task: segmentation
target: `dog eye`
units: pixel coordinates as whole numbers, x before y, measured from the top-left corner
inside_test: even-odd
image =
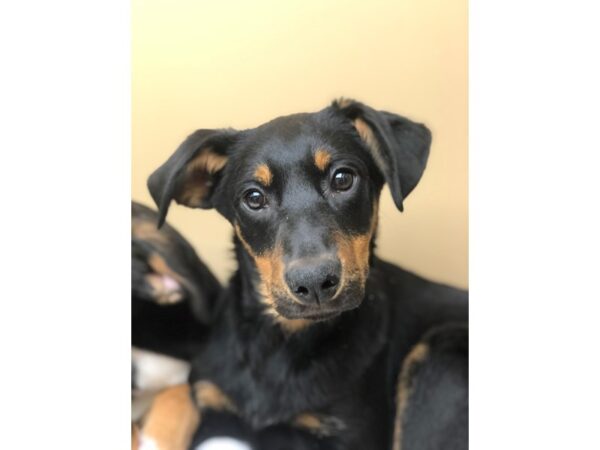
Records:
[[[266,198],[263,193],[256,189],[252,189],[247,191],[244,195],[244,201],[249,208],[253,210],[257,210],[263,208],[266,204]]]
[[[334,172],[331,182],[331,185],[334,190],[339,191],[345,191],[349,190],[352,186],[354,181],[354,173],[348,169],[339,169]]]

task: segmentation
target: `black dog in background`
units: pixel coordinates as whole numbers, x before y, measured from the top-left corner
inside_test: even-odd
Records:
[[[155,211],[132,201],[132,345],[141,348],[185,360],[190,360],[198,351],[198,345],[206,332],[206,327],[211,321],[214,307],[221,290],[220,284],[187,241],[173,228],[167,224],[158,231],[156,224],[158,215]]]
[[[132,201],[132,387],[133,399],[132,420],[143,423],[142,439],[169,440],[169,447],[173,441],[179,441],[179,448],[186,448],[197,424],[197,414],[191,403],[187,381],[192,357],[198,354],[207,334],[221,286],[190,245],[175,229],[166,224],[160,231],[156,226],[158,215],[155,211]]]
[[[172,200],[192,208],[215,208],[233,225],[239,267],[222,298],[224,304],[211,330],[209,345],[194,358],[191,377],[196,402],[203,414],[201,430],[210,425],[213,414],[236,416],[247,426],[247,439],[255,448],[374,449],[467,449],[468,378],[467,292],[426,280],[377,258],[374,253],[380,191],[387,182],[396,205],[402,211],[404,200],[420,180],[427,161],[431,139],[428,128],[403,117],[350,100],[340,100],[319,112],[281,117],[256,128],[242,131],[201,129],[192,134],[150,178],[147,186],[159,208],[161,224]]]

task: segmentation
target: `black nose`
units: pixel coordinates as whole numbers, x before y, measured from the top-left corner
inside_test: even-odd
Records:
[[[285,279],[291,291],[300,302],[307,304],[315,304],[319,305],[331,300],[337,291],[340,280],[341,267],[338,259],[328,258],[318,258],[316,259],[308,258],[306,259],[293,261],[289,264],[285,275]]]

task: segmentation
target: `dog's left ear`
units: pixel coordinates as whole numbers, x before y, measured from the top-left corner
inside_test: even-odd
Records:
[[[332,107],[351,121],[384,177],[389,186],[394,201],[399,210],[403,212],[403,201],[418,183],[424,171],[429,154],[431,142],[431,133],[424,125],[416,123],[404,117],[384,111],[378,111],[357,101],[345,99],[333,101]]]

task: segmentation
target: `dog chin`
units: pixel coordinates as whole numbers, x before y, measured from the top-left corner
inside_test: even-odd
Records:
[[[311,320],[316,322],[334,319],[344,312],[357,308],[362,302],[364,291],[357,292],[354,289],[353,295],[341,295],[324,305],[312,306],[300,304],[296,301],[286,298],[279,299],[274,303],[274,308],[277,313],[284,318],[290,320],[300,319]]]

